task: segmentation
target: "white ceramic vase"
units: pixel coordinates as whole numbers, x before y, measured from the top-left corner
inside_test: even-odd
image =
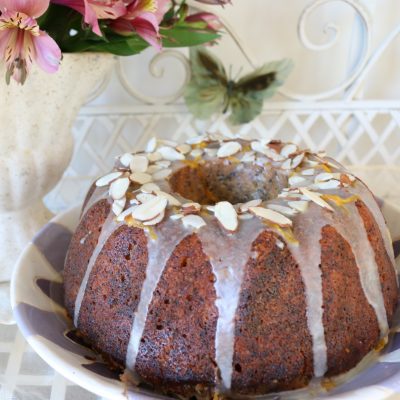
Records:
[[[9,297],[9,283],[15,263],[22,250],[38,229],[50,219],[51,213],[44,205],[42,199],[57,183],[61,178],[71,159],[73,151],[72,125],[81,106],[114,65],[116,59],[112,55],[97,53],[79,53],[75,54],[64,54],[60,69],[57,73],[50,75],[36,67],[32,69],[23,87],[12,80],[10,85],[6,85],[4,65],[0,67],[0,323],[12,323],[12,316],[8,301]]]

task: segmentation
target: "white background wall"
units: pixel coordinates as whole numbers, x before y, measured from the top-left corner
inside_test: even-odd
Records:
[[[239,37],[255,64],[261,64],[270,60],[288,57],[294,60],[295,68],[287,83],[287,88],[292,91],[310,94],[330,89],[336,86],[347,76],[355,64],[366,33],[361,18],[345,0],[331,0],[316,8],[306,22],[306,32],[313,43],[322,44],[332,40],[335,34],[332,29],[324,30],[328,23],[336,25],[339,31],[337,42],[328,49],[318,52],[307,49],[300,42],[298,36],[298,20],[304,8],[316,1],[312,0],[232,0],[232,6],[208,8],[223,16]],[[155,52],[150,49],[139,56],[125,60],[124,64],[131,83],[144,93],[152,95],[163,95],[171,93],[182,83],[183,68],[177,61],[165,60],[159,65],[165,68],[165,75],[162,81],[153,78],[148,71],[148,63]],[[367,78],[362,95],[365,98],[385,98],[398,99],[400,91],[400,37],[398,37],[385,53],[379,63],[371,71]],[[395,27],[400,24],[400,0],[361,0],[357,1],[370,13],[371,50],[374,50]],[[251,69],[233,41],[228,35],[224,35],[220,43],[212,48],[224,61],[227,68],[232,65],[234,76],[242,67],[244,72]],[[96,103],[119,104],[131,104],[133,99],[126,95],[116,80]]]

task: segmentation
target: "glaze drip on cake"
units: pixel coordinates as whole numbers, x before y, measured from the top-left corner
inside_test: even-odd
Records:
[[[388,334],[388,320],[394,311],[385,309],[385,300],[380,279],[382,273],[358,208],[358,204],[365,204],[376,222],[382,237],[383,251],[394,269],[394,257],[389,234],[378,206],[370,191],[338,163],[324,155],[302,150],[292,143],[234,140],[219,137],[204,136],[192,139],[182,145],[173,142],[151,139],[145,152],[124,155],[119,158],[113,172],[99,179],[96,188],[84,205],[82,219],[100,200],[109,199],[110,211],[88,264],[75,299],[74,323],[80,329],[79,313],[85,298],[89,277],[104,246],[118,228],[124,225],[144,230],[147,240],[148,262],[127,346],[125,366],[134,373],[150,305],[167,263],[179,243],[192,234],[196,234],[214,274],[215,303],[218,313],[215,334],[215,381],[207,383],[219,393],[231,393],[233,370],[241,371],[242,366],[233,366],[235,339],[235,323],[245,268],[252,259],[256,262],[258,255],[252,253],[252,244],[265,231],[273,232],[277,236],[276,245],[281,250],[287,247],[298,265],[304,287],[308,330],[312,339],[313,376],[322,377],[328,372],[328,351],[323,320],[324,310],[323,282],[324,278],[321,268],[321,244],[323,227],[331,226],[350,244],[358,269],[360,282],[366,301],[374,309],[381,339]],[[394,307],[395,282],[391,287],[391,308]]]

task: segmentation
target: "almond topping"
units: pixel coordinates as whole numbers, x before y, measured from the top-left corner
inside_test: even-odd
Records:
[[[291,154],[295,153],[298,149],[296,145],[291,143],[290,143],[288,144],[287,144],[281,149],[280,153],[283,157],[288,158]]]
[[[242,156],[241,161],[242,162],[246,163],[247,162],[255,162],[255,156],[254,152],[247,152]]]
[[[147,154],[147,157],[150,162],[155,162],[162,159],[162,155],[158,152],[153,152],[155,153],[151,153]]]
[[[152,193],[157,191],[160,190],[160,187],[157,185],[153,183],[145,183],[140,189],[142,192],[147,193]]]
[[[163,159],[170,161],[184,160],[185,158],[185,156],[177,151],[173,148],[168,146],[163,146],[158,149],[158,152],[162,155]]]
[[[182,218],[182,222],[185,228],[189,228],[191,227],[197,230],[206,225],[206,223],[203,218],[197,215],[187,215]]]
[[[140,172],[135,172],[130,175],[130,179],[134,182],[136,182],[140,184],[144,184],[148,183],[152,181],[152,176],[146,173]]]
[[[326,190],[329,189],[335,189],[339,187],[340,187],[341,184],[340,181],[333,179],[328,181],[323,182],[319,182],[313,185],[314,186],[318,189]]]
[[[157,139],[154,137],[152,137],[148,142],[146,146],[146,152],[148,153],[152,153],[156,150],[157,144]]]
[[[155,218],[164,211],[167,206],[168,202],[167,198],[157,196],[150,200],[138,206],[133,210],[132,215],[133,218],[140,221],[149,221]]]
[[[200,212],[201,210],[201,205],[198,203],[192,202],[190,203],[186,203],[182,205],[182,211],[185,215],[190,214],[195,214]]]
[[[249,210],[251,213],[268,221],[277,224],[282,227],[287,227],[292,226],[292,221],[278,212],[262,207],[250,207]]]
[[[329,180],[333,178],[333,174],[331,173],[324,172],[319,174],[315,177],[315,182],[324,182]]]
[[[300,200],[296,201],[289,201],[288,204],[290,207],[300,212],[304,212],[307,210],[308,206],[308,201]]]
[[[198,136],[197,136],[190,138],[186,140],[186,143],[192,145],[199,144],[203,142],[208,140],[208,137],[205,135],[200,135]]]
[[[172,172],[172,170],[168,168],[169,169],[164,169],[157,172],[152,175],[152,177],[154,181],[158,181],[163,180],[170,176],[170,175]]]
[[[165,215],[165,211],[164,211],[154,218],[154,219],[143,222],[143,225],[148,226],[153,226],[159,223],[164,219]]]
[[[146,193],[139,193],[136,197],[137,200],[141,202],[139,203],[145,203],[155,198],[156,196],[152,194]]]
[[[248,212],[250,206],[251,207],[255,207],[259,206],[262,202],[262,200],[260,199],[256,199],[247,202],[240,205],[239,206],[239,211],[240,213],[244,213]]]
[[[233,155],[240,151],[241,151],[242,147],[240,143],[239,142],[231,141],[232,142],[227,142],[223,144],[222,145],[219,149],[217,153],[217,157],[222,158],[228,157]]]
[[[121,213],[117,218],[117,222],[122,222],[126,219],[125,218],[131,215],[134,209],[138,207],[137,205],[134,205]]]
[[[129,153],[126,153],[121,156],[120,156],[119,160],[121,164],[125,167],[129,167],[131,162],[133,158],[133,155]]]
[[[292,186],[299,185],[304,183],[307,180],[303,177],[298,175],[294,175],[290,177],[288,181],[291,187]]]
[[[315,174],[315,170],[312,168],[308,168],[310,169],[306,169],[302,171],[301,170],[301,174],[305,176],[311,176]]]
[[[109,192],[111,197],[115,200],[118,200],[125,196],[130,184],[129,178],[122,178],[115,180],[110,186]]]
[[[181,204],[181,202],[173,196],[171,194],[158,190],[155,193],[159,196],[166,198],[168,200],[168,204],[171,206],[180,206]]]
[[[113,204],[112,205],[112,209],[113,213],[117,216],[121,214],[125,206],[126,202],[126,198],[124,196],[122,199],[118,200],[114,200]]]
[[[309,190],[306,188],[300,188],[300,191],[309,199],[318,205],[329,210],[333,212],[334,210],[331,206],[320,197],[321,196],[319,193],[313,192]]]
[[[226,201],[222,201],[215,205],[215,216],[224,228],[230,232],[236,231],[238,227],[238,217],[235,209],[232,204]]]
[[[121,172],[115,172],[108,174],[100,178],[96,181],[96,186],[99,187],[107,186],[108,185],[113,181],[122,176],[123,173]]]
[[[217,155],[218,149],[214,148],[205,148],[204,150],[206,154],[210,157],[215,157]]]
[[[195,149],[193,150],[192,150],[190,154],[193,158],[197,158],[202,156],[203,154],[203,150],[201,149]]]
[[[146,172],[149,164],[149,161],[147,157],[143,155],[134,155],[132,158],[130,165],[130,168],[132,172],[138,172],[142,173]]]
[[[292,208],[277,204],[269,204],[267,205],[268,209],[269,209],[273,210],[285,215],[292,216],[296,215],[298,211]]]
[[[189,153],[192,149],[190,145],[188,144],[180,144],[182,145],[178,145],[176,148],[180,153],[184,154],[184,155]]]

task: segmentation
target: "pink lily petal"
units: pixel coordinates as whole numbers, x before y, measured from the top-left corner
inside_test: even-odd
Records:
[[[58,70],[62,54],[60,49],[56,42],[46,33],[40,30],[40,36],[33,37],[33,42],[35,50],[36,56],[36,61],[39,66],[45,71],[50,73],[54,73]]]
[[[186,18],[186,22],[203,22],[207,24],[208,29],[216,31],[221,29],[222,28],[222,24],[219,18],[215,15],[211,13],[204,12],[200,12],[200,13],[193,14],[189,16]]]
[[[16,11],[21,12],[34,18],[39,17],[45,13],[49,6],[50,0],[0,0],[0,9],[3,10],[5,9],[9,11]]]
[[[151,45],[160,51],[161,49],[161,45],[158,30],[158,26],[156,18],[153,14],[149,13],[145,13],[131,21],[132,25],[139,36],[140,36]]]
[[[158,0],[157,10],[155,13],[158,23],[160,23],[163,19],[165,14],[169,9],[170,8],[172,3],[171,0]]]

